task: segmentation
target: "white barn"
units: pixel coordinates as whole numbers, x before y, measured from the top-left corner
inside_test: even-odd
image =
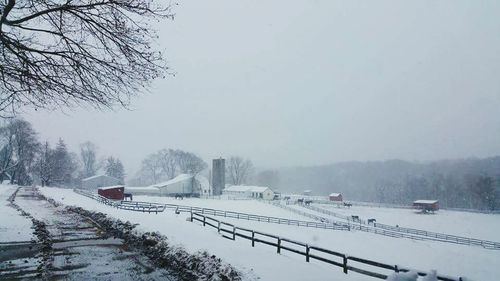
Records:
[[[181,174],[176,177],[168,181],[151,185],[151,187],[158,188],[160,195],[168,196],[171,195],[180,195],[199,196],[203,194],[210,194],[210,189],[208,180],[204,177],[199,175],[195,176],[187,174]]]
[[[116,178],[110,176],[104,175],[97,175],[82,179],[81,183],[82,189],[92,190],[97,189],[101,187],[113,186],[118,185],[120,184],[120,180]]]
[[[231,186],[227,187],[223,190],[223,194],[232,196],[252,198],[268,200],[273,200],[274,198],[274,194],[275,194],[269,187],[255,186],[245,186],[241,185],[239,186]]]

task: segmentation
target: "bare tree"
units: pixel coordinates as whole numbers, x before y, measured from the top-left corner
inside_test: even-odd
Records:
[[[177,172],[177,160],[176,153],[174,150],[170,149],[163,149],[158,152],[159,161],[162,169],[162,174],[166,176],[168,178],[166,179],[171,179],[175,177]]]
[[[80,145],[80,155],[83,166],[82,169],[82,177],[84,178],[89,177],[95,175],[97,168],[96,159],[97,149],[96,145],[89,141],[86,142]]]
[[[161,176],[161,167],[160,160],[158,156],[158,154],[152,154],[142,161],[141,174],[141,176],[145,179],[148,184],[154,184],[158,182],[160,180]]]
[[[194,154],[190,152],[186,152],[181,150],[176,150],[175,152],[177,165],[181,173],[196,175],[208,167],[208,166],[201,158]]]
[[[14,155],[14,151],[15,135],[11,133],[8,126],[4,126],[0,128],[0,134],[2,147],[0,151],[0,180],[2,181],[6,179],[6,178],[11,179],[10,173],[8,172],[18,164],[13,160]]]
[[[32,180],[30,173],[33,167],[33,163],[40,146],[37,138],[37,134],[32,127],[30,123],[22,119],[15,118],[8,121],[5,126],[0,128],[0,134],[2,146],[0,153],[0,177],[2,181],[6,177],[10,178],[12,183],[26,184],[30,184]]]
[[[21,105],[28,105],[33,107],[54,109],[63,106],[86,104],[99,108],[129,104],[130,97],[135,95],[153,79],[164,75],[167,68],[162,62],[162,53],[152,49],[152,42],[157,37],[150,25],[152,20],[163,18],[173,18],[170,5],[159,5],[164,1],[146,0],[30,0],[24,1],[4,0],[5,4],[0,4],[0,112],[15,111]]]
[[[240,185],[246,183],[249,177],[253,170],[253,165],[251,161],[247,159],[246,160],[241,157],[237,156],[231,156],[227,162],[227,173],[226,173],[229,178],[229,182],[235,185]]]

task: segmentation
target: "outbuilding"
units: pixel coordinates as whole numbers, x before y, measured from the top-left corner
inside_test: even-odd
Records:
[[[258,186],[245,186],[242,185],[238,186],[231,186],[227,187],[223,190],[223,194],[228,195],[251,198],[269,200],[273,200],[274,198],[275,193],[268,187]]]
[[[439,210],[439,207],[438,200],[417,200],[413,202],[413,207],[416,209],[422,210],[422,212],[429,212],[429,211],[433,212]]]
[[[106,187],[102,187],[98,189],[98,195],[102,196],[108,199],[117,200],[123,200],[124,198],[124,186],[110,186]]]
[[[329,196],[329,200],[332,201],[338,202],[342,202],[343,200],[342,194],[338,193],[331,193]]]

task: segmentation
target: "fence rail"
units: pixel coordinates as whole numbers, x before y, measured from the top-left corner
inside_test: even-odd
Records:
[[[376,228],[402,233],[421,236],[435,240],[465,245],[469,245],[480,246],[489,249],[493,249],[500,250],[500,243],[492,241],[484,240],[473,238],[460,236],[441,233],[423,230],[418,229],[395,226],[374,222],[372,226]],[[313,206],[302,205],[302,207],[318,212],[339,218],[350,221],[351,217],[343,215],[327,210]],[[363,220],[359,220],[359,224],[368,224]]]
[[[166,204],[135,201],[114,201],[101,196],[80,190],[74,189],[75,192],[107,205],[120,209],[152,213],[157,213],[162,212],[166,209],[174,210],[177,213],[198,213],[215,216],[261,222],[316,228],[335,230],[356,230],[366,232],[397,238],[405,238],[417,240],[424,240],[446,242],[464,245],[468,245],[481,246],[487,249],[491,249],[500,250],[500,243],[491,241],[470,238],[406,228],[402,228],[376,223],[376,227],[364,225],[362,220],[357,223],[351,221],[347,222],[334,220],[319,216],[279,204],[272,204],[274,205],[317,221],[306,221],[267,216],[229,211],[172,204]]]
[[[252,214],[207,208],[196,207],[173,204],[168,204],[133,201],[118,201],[110,200],[104,197],[80,190],[75,189],[74,192],[98,201],[105,204],[116,208],[135,211],[156,212],[162,212],[166,209],[174,210],[177,213],[198,213],[229,218],[247,220],[260,222],[281,224],[297,226],[336,230],[349,230],[349,226],[330,223],[326,223],[313,221],[307,221],[290,219]]]
[[[101,203],[120,209],[142,212],[153,213],[157,213],[165,211],[165,205],[161,204],[147,202],[129,201],[119,201],[111,200],[102,196],[83,191],[82,190],[74,189],[75,193],[82,195],[95,200]]]
[[[309,245],[306,243],[293,240],[275,235],[236,226],[199,213],[191,213],[190,218],[191,222],[198,221],[204,226],[209,226],[216,229],[224,237],[231,240],[236,240],[236,236],[251,241],[251,246],[255,248],[255,243],[259,243],[273,247],[275,247],[278,254],[283,250],[304,256],[306,262],[310,262],[311,259],[316,260],[342,268],[343,271],[346,275],[350,271],[380,279],[386,279],[388,275],[384,273],[376,272],[369,270],[373,267],[396,272],[407,272],[409,269],[395,265],[391,265],[366,259],[350,256],[346,254],[315,246]],[[450,281],[463,281],[462,277],[437,276],[437,280]],[[418,271],[419,276],[426,276],[425,272]],[[369,266],[369,269],[363,267],[362,269],[358,264]]]
[[[487,249],[500,250],[500,243],[492,241],[477,239],[433,232],[415,229],[398,227],[377,223],[374,226],[368,225],[362,220],[356,221],[348,220],[348,222],[339,221],[319,216],[309,213],[281,204],[270,203],[274,205],[298,214],[322,221],[330,222],[345,226],[352,230],[362,231],[397,238],[407,238],[417,240],[423,240],[445,242],[463,245],[480,246]],[[336,218],[342,218],[342,215],[337,214]],[[307,206],[303,206],[307,208],[314,208],[316,207]]]
[[[295,194],[281,194],[281,197],[287,197],[295,199],[304,198],[311,200],[315,203],[322,204],[331,205],[340,207],[344,207],[343,203],[329,200],[329,196],[315,196]],[[409,209],[413,209],[413,206],[409,206],[408,204],[386,203],[379,203],[363,201],[356,201],[351,200],[347,201],[354,206],[364,206],[369,207],[388,208]],[[475,213],[496,214],[500,214],[500,210],[475,209],[465,208],[458,208],[452,207],[440,206],[440,209],[452,211],[470,212]]]

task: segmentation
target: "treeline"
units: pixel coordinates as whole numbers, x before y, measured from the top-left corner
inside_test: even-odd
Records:
[[[81,145],[79,154],[69,151],[65,142],[61,139],[53,146],[47,141],[41,142],[37,133],[29,122],[19,118],[6,120],[0,127],[0,182],[8,181],[13,184],[26,185],[38,184],[44,186],[74,187],[81,185],[81,179],[101,173],[116,177],[123,182],[125,175],[123,165],[119,159],[112,156],[97,161],[97,147],[89,141]]]
[[[178,149],[163,149],[149,155],[142,161],[140,169],[134,178],[128,180],[128,185],[139,186],[146,186],[169,180],[180,174],[187,174],[196,175],[203,171],[208,167],[207,163],[194,153],[185,151]]]
[[[301,192],[307,189],[312,190],[315,195],[327,195],[332,192],[341,192],[347,200],[354,200],[384,203],[409,204],[416,199],[438,199],[442,207],[449,208],[500,209],[500,156],[483,159],[446,160],[424,163],[418,163],[398,160],[367,162],[347,162],[321,166],[285,168],[272,171],[264,171],[261,178],[262,184],[271,186],[282,192]]]
[[[128,185],[141,186],[146,186],[169,180],[180,174],[188,174],[195,175],[202,174],[208,178],[210,176],[207,169],[209,166],[205,161],[195,154],[191,152],[187,152],[179,149],[163,149],[149,155],[142,161],[140,169],[135,178],[128,180]],[[254,174],[254,168],[251,160],[238,156],[230,156],[226,161],[226,183],[232,185],[257,184]]]

